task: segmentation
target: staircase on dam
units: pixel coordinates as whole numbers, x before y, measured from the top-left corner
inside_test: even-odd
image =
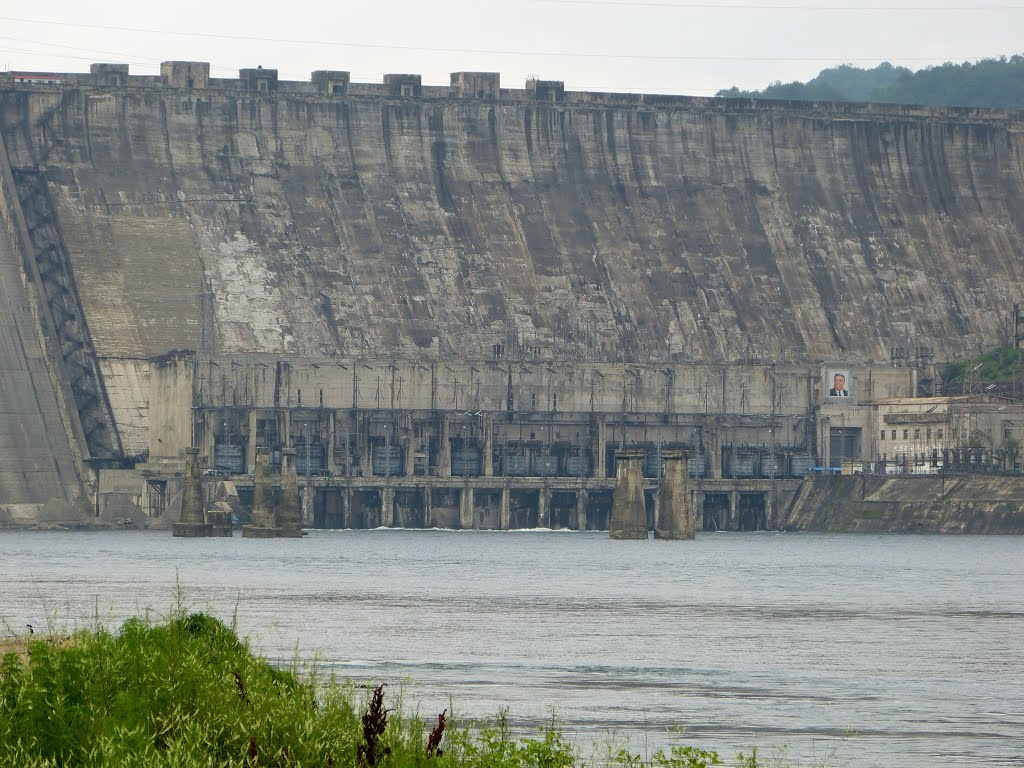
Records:
[[[62,415],[56,383],[40,341],[23,272],[16,236],[17,231],[11,197],[13,191],[5,153],[0,142],[0,219],[4,226],[0,226],[0,519],[32,516],[41,507],[50,505],[58,517],[66,516],[68,507],[79,501],[80,484],[74,449]]]
[[[41,293],[51,316],[58,347],[90,457],[99,460],[118,460],[123,453],[115,421],[106,395],[82,308],[77,294],[73,273],[60,233],[59,224],[42,175],[34,171],[19,170],[13,173],[20,204],[26,220]]]

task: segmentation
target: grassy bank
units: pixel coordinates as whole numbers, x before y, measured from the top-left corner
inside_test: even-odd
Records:
[[[715,753],[683,745],[645,757],[620,748],[598,756],[580,757],[553,720],[534,738],[514,739],[500,716],[494,724],[469,728],[444,716],[428,723],[393,708],[386,687],[368,690],[317,678],[315,670],[281,671],[253,654],[229,627],[206,614],[181,614],[158,626],[131,619],[116,634],[100,629],[60,638],[34,638],[5,642],[0,663],[0,765],[22,768],[75,766],[204,767],[321,766],[468,768],[562,768],[590,766],[655,766],[689,768],[724,764]],[[735,763],[745,768],[757,768],[757,758],[739,756]]]

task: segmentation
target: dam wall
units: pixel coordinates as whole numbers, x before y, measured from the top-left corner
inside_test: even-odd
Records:
[[[469,96],[457,88],[403,88],[402,82],[319,94],[274,81],[272,90],[247,90],[244,78],[227,87],[180,88],[139,77],[108,85],[84,78],[53,87],[12,82],[0,92],[3,127],[14,170],[41,174],[54,203],[99,358],[143,358],[197,347],[201,292],[209,294],[209,338],[220,351],[481,359],[497,345],[538,357],[619,361],[888,360],[896,346],[924,347],[940,359],[959,357],[999,342],[1013,304],[1024,299],[1024,168],[1020,114],[994,111],[785,103],[568,93],[553,86]]]
[[[164,507],[187,446],[200,447],[207,469],[242,478],[252,472],[256,447],[295,448],[306,475],[387,486],[393,477],[424,478],[423,520],[452,507],[457,477],[502,478],[525,489],[508,503],[535,519],[603,498],[618,449],[645,451],[645,478],[657,482],[662,450],[688,450],[712,525],[758,526],[784,508],[758,484],[742,491],[737,483],[800,479],[813,467],[914,455],[932,438],[953,445],[960,432],[931,416],[882,415],[873,403],[937,393],[936,361],[963,357],[1006,341],[1013,304],[1024,302],[1024,114],[1004,111],[736,100],[566,91],[559,81],[529,80],[523,89],[502,87],[497,73],[453,72],[450,86],[425,86],[417,74],[388,74],[382,83],[352,83],[347,71],[318,70],[308,82],[279,81],[274,69],[244,69],[237,78],[212,78],[203,62],[165,62],[159,76],[132,77],[124,65],[95,64],[89,73],[8,73],[0,77],[0,137],[6,150],[4,220],[21,217],[25,291],[38,298],[36,332],[75,466],[139,466]],[[478,502],[504,516],[499,486],[480,485]],[[408,503],[372,486],[376,515]],[[1024,431],[1015,414],[990,445]],[[838,374],[851,391],[829,395]]]

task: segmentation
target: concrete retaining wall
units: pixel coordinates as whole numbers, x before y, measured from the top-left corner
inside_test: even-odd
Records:
[[[1024,477],[938,476],[880,477],[868,475],[806,477],[781,526],[791,530],[874,533],[933,533],[1024,534]]]

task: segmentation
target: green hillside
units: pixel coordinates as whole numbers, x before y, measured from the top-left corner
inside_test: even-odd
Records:
[[[967,360],[952,362],[945,365],[942,370],[943,394],[950,395],[968,394],[982,392],[988,394],[1015,398],[1024,392],[1024,375],[1021,370],[1024,357],[1020,351],[1011,347],[1000,347]]]
[[[866,101],[946,106],[996,108],[1024,108],[1024,54],[959,64],[948,63],[915,71],[885,63],[870,69],[844,65],[823,70],[809,82],[773,83],[762,90],[744,91],[735,87],[719,91],[716,95],[722,97],[857,102]]]

